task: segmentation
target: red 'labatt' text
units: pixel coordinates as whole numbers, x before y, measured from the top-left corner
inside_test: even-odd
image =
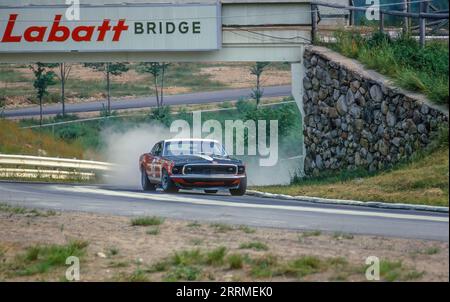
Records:
[[[122,32],[127,31],[129,27],[125,22],[125,19],[119,19],[113,27],[110,20],[104,19],[101,25],[97,26],[88,26],[84,25],[75,27],[72,30],[68,27],[60,24],[63,15],[56,15],[47,37],[48,26],[31,26],[25,29],[23,33],[15,33],[14,29],[15,29],[18,14],[10,14],[9,19],[1,40],[2,43],[19,43],[23,40],[30,42],[64,42],[70,39],[76,42],[92,42],[95,35],[96,36],[95,40],[101,42],[105,40],[107,33],[112,31],[114,33],[112,39],[113,42],[117,42],[120,40]]]

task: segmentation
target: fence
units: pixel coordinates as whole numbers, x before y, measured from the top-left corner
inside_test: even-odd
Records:
[[[411,29],[409,26],[411,18],[419,18],[419,23],[418,27],[419,31],[419,40],[422,47],[425,45],[426,26],[426,19],[435,20],[429,23],[435,25],[442,25],[442,20],[448,20],[449,18],[448,11],[438,12],[428,12],[430,7],[436,11],[436,8],[430,4],[430,1],[425,0],[416,2],[420,4],[420,10],[418,13],[408,12],[408,3],[411,1],[404,0],[404,11],[389,10],[383,9],[381,5],[378,6],[379,18],[379,30],[384,33],[385,27],[385,15],[391,15],[405,18],[404,29],[407,33]],[[332,8],[349,10],[350,12],[359,11],[365,11],[370,7],[361,7],[331,3],[320,1],[311,1],[312,38],[313,44],[317,39],[317,35],[319,19],[319,13],[318,6],[322,6]],[[353,16],[353,13],[349,14]],[[354,22],[350,22],[352,25]]]

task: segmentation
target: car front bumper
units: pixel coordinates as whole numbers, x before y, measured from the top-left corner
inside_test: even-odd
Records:
[[[224,174],[216,174],[212,175],[202,174],[192,174],[190,175],[174,175],[170,176],[172,180],[179,188],[183,188],[212,189],[220,189],[224,188],[229,189],[234,189],[239,187],[240,182],[243,178],[247,178],[245,174],[240,175],[232,174],[234,175]]]

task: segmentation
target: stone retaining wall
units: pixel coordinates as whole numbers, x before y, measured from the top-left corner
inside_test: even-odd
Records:
[[[317,175],[324,171],[363,168],[373,171],[390,167],[397,162],[411,155],[415,151],[424,147],[430,142],[430,135],[442,125],[448,124],[448,109],[439,107],[428,102],[423,95],[413,94],[394,87],[386,78],[375,72],[365,70],[361,64],[322,47],[310,47],[305,50],[304,58],[305,76],[303,80],[304,92],[303,100],[304,118],[304,138],[306,153],[304,169],[306,175]]]

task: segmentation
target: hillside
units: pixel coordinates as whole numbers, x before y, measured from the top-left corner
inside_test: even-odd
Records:
[[[5,120],[0,120],[0,153],[9,154],[31,155],[56,157],[71,158],[75,158],[79,159],[83,158],[84,151],[80,145],[76,143],[70,144],[48,134],[41,133],[28,129],[20,129],[16,123]]]

